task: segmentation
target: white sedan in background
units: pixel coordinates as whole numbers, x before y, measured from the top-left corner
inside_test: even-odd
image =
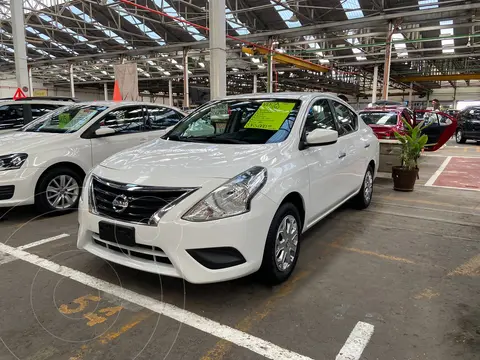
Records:
[[[168,106],[137,102],[91,102],[72,104],[49,113],[18,130],[0,136],[0,207],[34,204],[43,212],[63,212],[77,207],[85,174],[95,165],[117,152],[157,138],[164,134],[168,128],[178,123],[185,116],[181,112]]]
[[[301,234],[351,198],[359,209],[369,206],[372,198],[373,184],[379,161],[379,143],[373,132],[349,105],[335,96],[318,93],[278,93],[236,96],[210,102],[194,111],[159,140],[116,154],[95,167],[86,179],[85,190],[80,201],[78,247],[107,260],[140,270],[181,278],[193,283],[205,283],[229,280],[260,271],[261,276],[270,283],[280,283],[290,277],[299,256]]]

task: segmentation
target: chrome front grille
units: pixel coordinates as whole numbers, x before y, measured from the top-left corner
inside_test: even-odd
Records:
[[[144,186],[133,184],[125,184],[112,181],[93,176],[91,186],[89,199],[92,210],[97,214],[110,218],[138,224],[143,224],[154,225],[159,213],[165,212],[193,192],[196,188],[184,188],[164,187]]]

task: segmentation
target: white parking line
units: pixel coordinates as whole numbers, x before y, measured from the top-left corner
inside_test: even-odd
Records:
[[[24,245],[18,247],[18,249],[23,250],[41,245],[46,243],[64,238],[70,236],[69,234],[64,233],[62,234],[44,239],[31,243]]]
[[[269,359],[275,360],[279,359],[298,360],[313,360],[310,358],[296,353],[259,338],[188,311],[121,287],[102,280],[81,272],[39,257],[23,250],[0,243],[0,251],[24,261],[73,280],[95,289],[105,292],[127,301],[168,317],[182,323],[209,334],[250,350]]]
[[[358,322],[352,331],[345,344],[340,351],[336,357],[336,360],[358,360],[361,356],[370,339],[373,334],[374,330],[374,326],[370,324],[363,322]]]
[[[451,160],[453,156],[448,156],[440,166],[438,169],[432,176],[425,184],[425,186],[432,186],[437,179],[445,169]]]

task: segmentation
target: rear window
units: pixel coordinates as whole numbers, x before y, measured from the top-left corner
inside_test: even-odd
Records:
[[[398,121],[398,112],[364,112],[360,114],[361,119],[368,125],[378,125],[393,126],[397,125]]]

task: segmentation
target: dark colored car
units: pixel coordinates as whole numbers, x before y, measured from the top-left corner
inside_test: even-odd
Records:
[[[480,141],[480,106],[473,106],[467,108],[460,112],[458,116],[458,122],[456,130],[456,142],[462,144],[469,140],[473,140]]]
[[[417,110],[413,113],[408,107],[389,106],[384,107],[373,107],[362,110],[359,114],[363,121],[372,128],[374,132],[379,139],[394,140],[395,138],[394,132],[402,133],[405,131],[404,120],[408,123],[413,126],[423,121],[430,125],[422,132],[428,136],[428,142],[425,151],[435,151],[442,147],[450,138],[454,133],[457,126],[456,119],[451,117],[445,113],[422,110]]]

